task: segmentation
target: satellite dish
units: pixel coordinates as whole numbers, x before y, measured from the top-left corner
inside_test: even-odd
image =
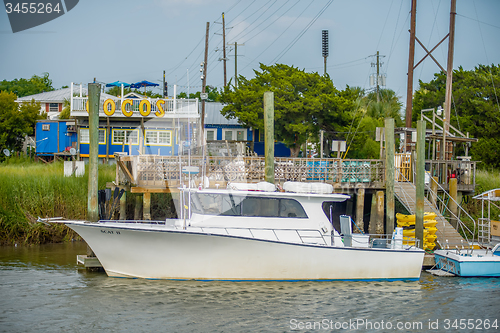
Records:
[[[8,149],[4,149],[3,152],[8,158],[10,155],[10,151]]]
[[[74,156],[75,154],[76,156],[76,149],[74,148],[70,148],[70,154]]]

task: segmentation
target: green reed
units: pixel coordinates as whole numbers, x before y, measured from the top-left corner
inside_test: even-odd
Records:
[[[69,219],[85,219],[87,210],[88,173],[81,177],[64,177],[64,166],[62,162],[46,164],[24,161],[15,161],[13,162],[0,164],[0,243],[7,243],[21,242],[26,243],[39,243],[71,239],[77,236],[63,225],[53,225],[49,226],[36,222],[38,217],[63,217]],[[113,181],[115,174],[115,166],[99,165],[99,189],[105,189],[106,182]]]

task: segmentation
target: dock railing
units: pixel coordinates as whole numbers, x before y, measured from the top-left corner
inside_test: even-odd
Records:
[[[426,199],[431,203],[430,207],[433,212],[447,220],[450,225],[455,227],[455,230],[459,231],[468,243],[470,238],[472,243],[474,240],[476,229],[476,222],[472,216],[441,186],[441,184],[437,183],[438,188],[437,193],[432,191],[430,184],[425,184],[426,195]],[[415,196],[408,192],[402,184],[397,182],[395,186],[399,186],[403,199],[402,203],[413,215],[414,211],[410,208],[416,206],[416,200]],[[454,214],[449,208],[447,202],[452,201],[458,206],[458,215]],[[460,217],[463,213],[473,224],[473,231],[468,227]],[[398,175],[406,184],[410,184],[415,191],[415,185],[406,179],[404,175],[400,174]],[[439,232],[443,233],[444,231],[438,229]],[[441,196],[437,194],[442,192]],[[456,221],[456,224],[451,222]],[[414,179],[416,179],[414,174]]]
[[[197,188],[199,183],[203,183],[205,175],[210,182],[244,182],[253,183],[264,181],[264,170],[265,164],[264,157],[238,156],[239,157],[208,156],[204,159],[200,156],[171,156],[138,155],[134,156],[119,156],[120,162],[116,164],[128,168],[130,182],[138,186],[178,186],[183,184],[188,186],[190,180],[195,183],[190,185]],[[382,160],[375,160],[299,158],[275,158],[275,181],[281,183],[288,181],[336,183],[346,187],[353,187],[357,184],[361,183],[383,187],[385,180],[385,167]],[[190,166],[191,173],[183,172]]]

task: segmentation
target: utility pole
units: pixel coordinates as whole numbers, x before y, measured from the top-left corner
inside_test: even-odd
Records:
[[[163,72],[163,92],[162,96],[164,97],[166,96],[165,81],[165,69]]]
[[[238,45],[242,46],[246,45],[244,43],[242,44],[238,44],[235,40],[235,42],[231,44],[226,44],[234,46],[235,54],[235,87],[236,89],[238,85],[237,72],[237,55],[238,57],[237,51],[237,47]]]
[[[415,42],[416,16],[416,0],[412,0],[411,11],[410,36],[408,68],[407,96],[406,107],[405,121],[405,125],[407,128],[411,128],[412,114],[412,108],[413,86],[413,76],[414,64]],[[405,149],[406,151],[406,144]],[[408,133],[405,134],[408,135]]]
[[[206,82],[207,68],[208,52],[209,30],[209,22],[207,22],[206,25],[206,35],[205,48],[205,52],[203,66],[203,70],[201,78],[202,80],[202,93],[206,93]],[[202,103],[201,122],[201,128],[202,142],[203,140],[204,134],[204,130],[205,108],[205,99],[202,99]]]
[[[223,60],[224,78],[224,87],[228,86],[227,85],[226,63],[226,51],[225,32],[225,20],[224,11],[222,14],[222,26],[223,44]]]
[[[371,64],[372,67],[376,66],[376,77],[377,78],[373,79],[373,74],[370,75],[370,86],[371,86],[375,85],[375,89],[377,101],[377,103],[380,102],[380,85],[385,86],[385,81],[381,75],[380,72],[380,68],[383,64],[383,62],[380,62],[380,57],[385,57],[384,55],[380,55],[380,54],[379,50],[375,55],[371,55],[371,57],[375,56],[376,58],[376,62]]]
[[[236,89],[238,85],[237,72],[237,44],[238,46],[237,42],[234,43],[235,51],[235,87]]]
[[[376,76],[377,74],[376,83],[376,89],[377,103],[381,102],[380,101],[379,92],[380,89],[379,88],[380,68],[379,53],[379,51],[377,51],[376,58],[377,58],[376,63]]]
[[[445,116],[443,130],[442,150],[441,159],[444,160],[446,159],[446,137],[449,130],[450,120],[451,101],[452,89],[452,79],[454,47],[455,18],[456,16],[456,0],[451,0],[450,20],[449,35],[448,57],[447,62],[447,77],[446,81],[445,104]]]

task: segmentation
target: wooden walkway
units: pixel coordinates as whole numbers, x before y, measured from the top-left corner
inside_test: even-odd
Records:
[[[432,212],[436,213],[437,228],[438,230],[436,234],[438,242],[444,247],[447,243],[452,249],[456,246],[461,247],[463,245],[467,246],[467,242],[432,203],[424,197],[424,212]],[[412,182],[395,182],[395,195],[404,206],[409,210],[411,214],[415,214],[416,208],[416,189]]]

